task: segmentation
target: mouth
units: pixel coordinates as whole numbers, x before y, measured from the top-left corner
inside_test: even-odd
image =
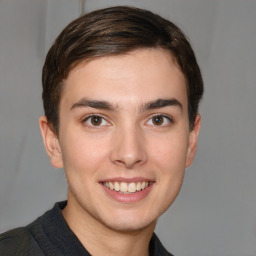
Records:
[[[126,182],[110,181],[106,182],[102,182],[102,185],[110,190],[112,190],[122,194],[133,194],[137,192],[142,191],[149,187],[152,183],[151,181],[146,181],[130,182],[128,183]]]

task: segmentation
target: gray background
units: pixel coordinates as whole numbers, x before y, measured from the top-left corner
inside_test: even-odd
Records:
[[[204,79],[206,92],[201,106],[202,122],[198,153],[194,164],[187,170],[183,187],[177,200],[164,216],[160,218],[156,231],[166,247],[177,256],[256,256],[256,135],[256,88],[255,84],[256,64],[256,0],[159,0],[129,1],[91,0],[84,3],[85,11],[118,4],[127,4],[150,9],[173,21],[180,26],[190,39],[197,55]],[[56,36],[65,25],[80,14],[80,0],[0,0],[0,232],[18,226],[27,224],[52,206],[55,201],[65,199],[67,186],[63,170],[57,170],[51,167],[44,150],[38,126],[38,117],[43,113],[41,99],[41,70],[46,52]]]

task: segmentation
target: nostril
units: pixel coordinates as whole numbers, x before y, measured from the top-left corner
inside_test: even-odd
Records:
[[[126,158],[128,159],[119,160],[115,160],[114,163],[118,165],[126,167],[127,169],[131,169],[135,166],[143,164],[146,161],[141,160],[143,159],[138,159],[136,160],[132,158]]]

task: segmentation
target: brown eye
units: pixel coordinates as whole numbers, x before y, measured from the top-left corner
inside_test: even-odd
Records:
[[[91,119],[91,124],[94,126],[98,126],[102,124],[102,117],[98,116],[92,116]]]
[[[152,119],[152,123],[155,125],[162,125],[164,122],[164,117],[162,116],[154,116]]]
[[[158,114],[160,115],[155,115],[150,118],[146,123],[147,125],[152,126],[166,127],[173,123],[173,119],[170,117],[166,115]]]
[[[84,124],[89,127],[95,127],[108,126],[109,124],[104,118],[98,115],[93,115],[86,117],[83,121]]]

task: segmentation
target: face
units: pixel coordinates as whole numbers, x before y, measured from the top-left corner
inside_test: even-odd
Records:
[[[50,129],[45,118],[41,117],[40,124],[47,151],[52,163],[56,167],[64,167],[69,185],[67,210],[73,215],[90,222],[98,223],[114,230],[137,230],[155,224],[157,219],[174,201],[180,189],[183,180],[185,168],[191,164],[195,153],[200,120],[198,115],[193,131],[189,130],[188,115],[188,105],[185,78],[168,52],[158,49],[144,49],[131,52],[122,56],[101,57],[79,66],[72,70],[66,80],[60,103],[60,122],[58,139]]]

